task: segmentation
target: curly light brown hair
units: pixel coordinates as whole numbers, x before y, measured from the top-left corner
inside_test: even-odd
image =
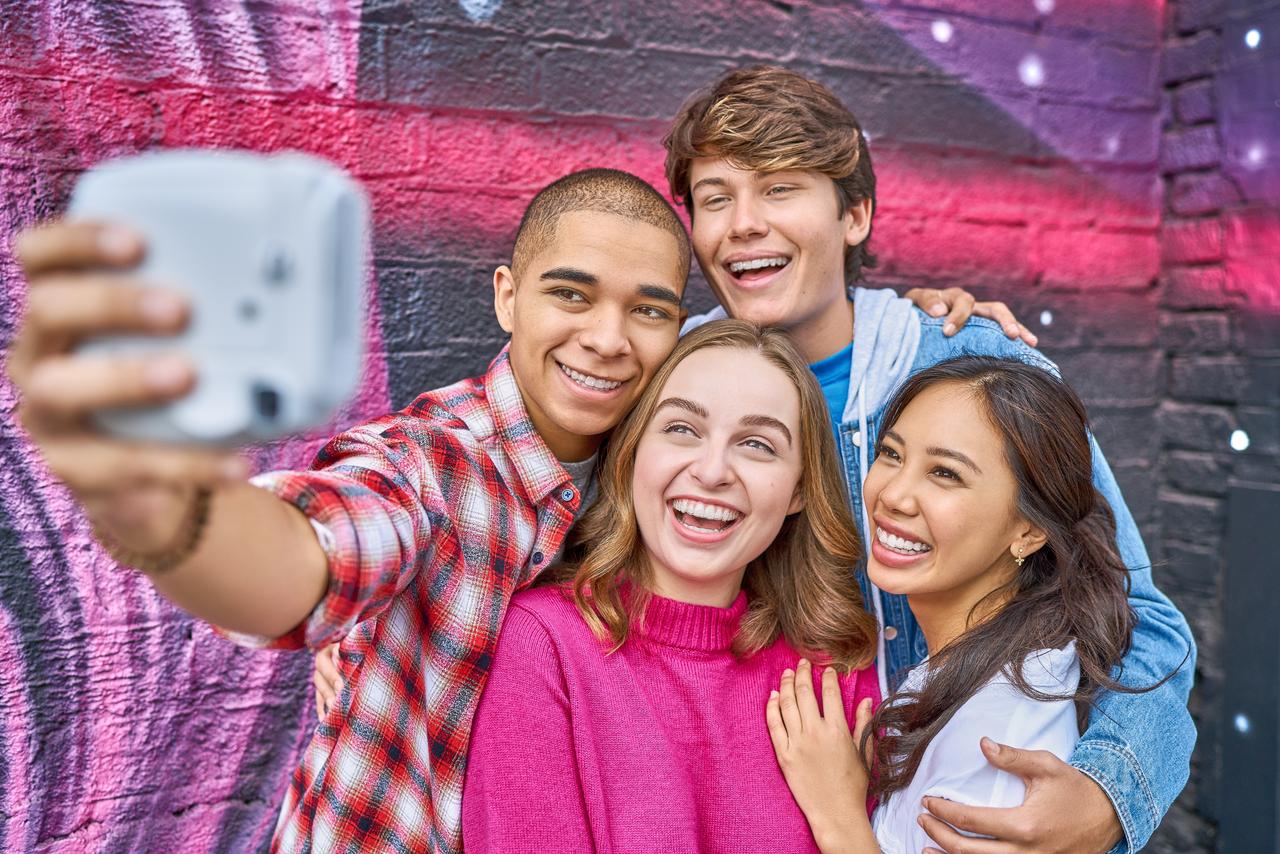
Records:
[[[874,214],[876,179],[866,141],[857,118],[827,87],[794,71],[776,66],[755,66],[732,71],[685,101],[664,141],[667,152],[665,166],[672,198],[682,202],[693,219],[695,212],[690,190],[691,162],[697,157],[722,157],[738,168],[763,172],[787,170],[812,170],[831,178],[836,187],[837,219],[854,205],[869,199]],[[863,269],[877,266],[870,249],[871,230],[860,244],[845,249],[845,276],[847,284],[860,280]]]
[[[866,666],[873,656],[877,637],[875,620],[864,608],[853,570],[862,556],[862,545],[849,511],[824,398],[814,376],[785,333],[732,319],[708,323],[685,336],[656,374],[630,414],[615,431],[600,467],[600,498],[577,525],[572,553],[582,556],[575,565],[564,566],[552,576],[561,583],[570,583],[578,609],[592,630],[615,650],[625,642],[632,625],[642,620],[652,578],[635,515],[632,488],[637,447],[659,404],[665,384],[678,365],[693,352],[712,347],[738,348],[758,353],[789,377],[800,399],[800,442],[802,466],[799,488],[805,507],[787,518],[774,541],[749,565],[742,581],[750,602],[734,643],[735,653],[744,658],[771,645],[780,634],[796,649],[841,670]]]

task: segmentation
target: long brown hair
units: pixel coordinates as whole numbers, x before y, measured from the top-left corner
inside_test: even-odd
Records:
[[[1074,698],[1082,725],[1100,689],[1132,693],[1157,687],[1135,688],[1119,684],[1111,675],[1128,650],[1136,618],[1127,601],[1129,575],[1115,545],[1116,526],[1111,508],[1092,483],[1093,464],[1086,411],[1078,396],[1063,380],[1040,368],[1010,359],[966,356],[936,365],[911,377],[895,396],[884,416],[880,436],[892,428],[907,406],[927,388],[949,382],[967,388],[1003,439],[1005,459],[1017,480],[1016,511],[1048,537],[1043,547],[1027,557],[1013,579],[975,605],[969,619],[990,603],[1005,602],[998,610],[929,658],[929,677],[919,692],[902,692],[881,705],[863,736],[880,733],[874,747],[873,794],[884,796],[905,787],[915,774],[927,745],[952,716],[979,689],[1003,670],[1020,691],[1037,700],[1063,699],[1034,690],[1023,677],[1022,662],[1036,650],[1061,648],[1074,639],[1082,676]]]
[[[634,408],[613,434],[600,468],[600,498],[576,526],[574,552],[582,555],[577,565],[564,568],[555,577],[570,580],[575,601],[584,619],[597,635],[616,649],[626,641],[632,625],[642,620],[651,578],[635,515],[632,488],[637,447],[658,406],[664,386],[676,367],[693,352],[712,347],[740,348],[758,353],[789,377],[800,399],[801,492],[805,506],[786,519],[773,543],[748,566],[742,582],[750,601],[734,643],[734,652],[744,658],[772,644],[780,634],[797,649],[843,670],[867,665],[875,652],[876,622],[864,609],[853,571],[861,557],[861,545],[846,501],[824,397],[807,365],[784,333],[731,319],[706,324],[685,336],[658,371]],[[630,583],[634,594],[624,597],[622,589]]]

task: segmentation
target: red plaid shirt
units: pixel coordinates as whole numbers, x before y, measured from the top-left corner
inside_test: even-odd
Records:
[[[287,636],[257,645],[318,648],[344,637],[341,667],[346,687],[334,709],[320,722],[284,801],[273,844],[276,851],[461,851],[461,799],[470,729],[511,595],[544,568],[558,551],[581,503],[577,488],[531,425],[504,349],[483,376],[423,394],[404,410],[346,431],[324,446],[312,471],[269,473],[254,481],[302,509],[316,527],[328,557],[331,578],[327,594],[304,623]]]

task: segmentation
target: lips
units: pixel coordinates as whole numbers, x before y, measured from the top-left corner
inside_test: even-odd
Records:
[[[625,380],[612,379],[591,374],[572,368],[556,360],[557,366],[565,377],[574,385],[582,389],[602,393],[607,393],[615,391],[623,385]]]
[[[722,541],[740,522],[745,514],[725,504],[687,497],[677,497],[667,502],[676,531],[684,538],[701,544]]]
[[[722,265],[735,282],[747,284],[769,279],[791,264],[791,257],[780,253],[769,254],[753,253],[749,255],[737,255],[729,257]]]

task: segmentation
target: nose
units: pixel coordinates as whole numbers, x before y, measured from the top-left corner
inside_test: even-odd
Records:
[[[878,503],[886,510],[907,516],[917,515],[918,507],[916,497],[916,481],[910,472],[903,468],[894,472],[883,485],[878,497]]]
[[[768,230],[768,226],[764,218],[758,201],[747,193],[734,201],[729,237],[739,239],[763,236]]]
[[[631,343],[629,338],[626,317],[623,310],[605,306],[599,306],[584,317],[585,324],[579,337],[581,346],[595,353],[603,359],[610,359],[631,354]]]
[[[733,481],[733,470],[728,457],[728,449],[725,443],[712,440],[703,442],[698,446],[696,454],[689,467],[689,472],[693,479],[705,488],[712,489],[727,486]]]

